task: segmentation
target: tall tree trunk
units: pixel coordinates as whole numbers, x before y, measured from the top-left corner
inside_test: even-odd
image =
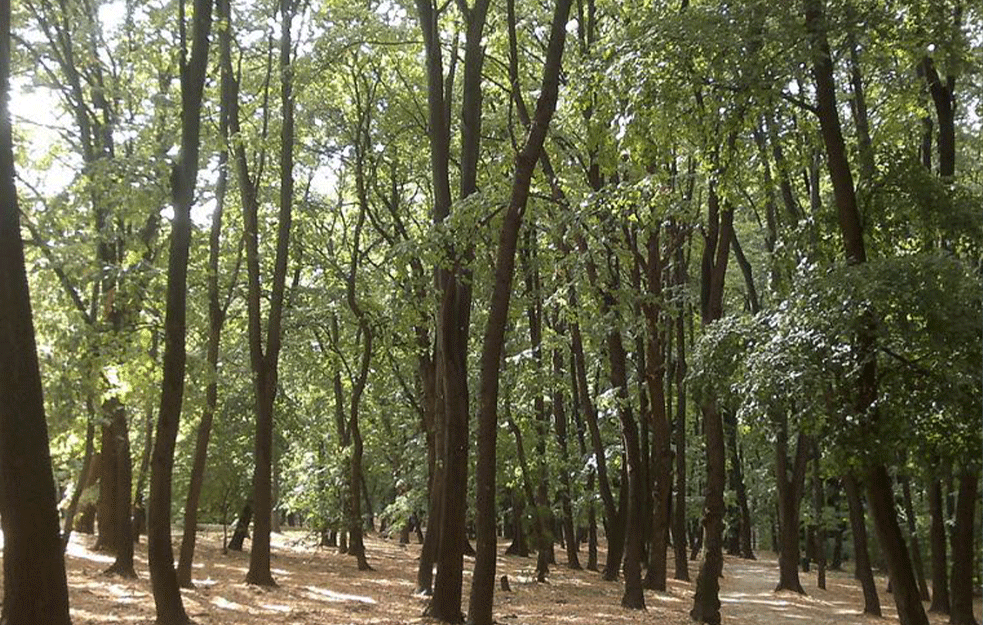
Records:
[[[822,0],[804,0],[805,20],[812,47],[812,71],[816,90],[817,110],[838,217],[847,262],[852,265],[866,263],[866,253],[853,178],[849,164],[837,107],[833,61],[826,33],[827,27]],[[866,472],[866,487],[876,530],[888,564],[896,607],[902,625],[927,625],[927,620],[898,521],[890,478],[884,465],[879,459],[872,459]],[[871,311],[860,311],[865,325],[858,334],[856,349],[861,368],[858,380],[858,397],[856,410],[869,425],[875,425],[878,419],[877,410],[878,385]]]
[[[534,116],[524,143],[517,156],[510,201],[500,230],[489,314],[482,346],[479,397],[476,517],[477,551],[469,608],[469,622],[473,625],[490,625],[492,621],[492,604],[496,558],[495,509],[496,438],[498,425],[497,410],[500,368],[512,288],[517,241],[529,194],[533,170],[542,150],[548,128],[556,107],[559,85],[559,73],[571,0],[557,0],[552,22],[540,93]],[[521,94],[516,83],[512,96],[521,101]],[[541,548],[545,532],[541,526]],[[469,25],[469,53],[471,42]]]
[[[116,493],[111,499],[113,503],[110,512],[113,516],[115,526],[114,537],[115,560],[105,573],[118,575],[125,578],[137,578],[134,566],[133,525],[131,521],[131,502],[132,466],[128,433],[128,418],[125,405],[115,396],[106,401],[108,411],[112,416],[110,427],[110,435],[114,440],[113,447],[116,455],[113,465]]]
[[[928,496],[931,516],[930,544],[932,569],[932,602],[929,611],[945,614],[950,613],[950,604],[946,549],[947,539],[946,535],[941,482],[939,478],[933,476],[930,480]]]
[[[645,263],[645,275],[648,294],[653,299],[644,301],[642,308],[646,322],[645,381],[651,401],[650,416],[654,440],[654,458],[655,472],[651,527],[651,548],[649,553],[648,568],[644,582],[645,588],[666,591],[666,540],[669,521],[669,512],[672,487],[671,480],[672,461],[670,443],[671,432],[666,412],[665,373],[666,333],[663,314],[663,276],[665,269],[660,242],[660,229],[656,226],[649,233]]]
[[[881,609],[872,571],[867,543],[867,534],[863,503],[859,487],[855,478],[849,474],[841,478],[848,503],[850,522],[854,548],[854,560],[855,576],[861,583],[864,596],[864,613],[876,616],[881,616]]]
[[[219,281],[222,223],[228,179],[228,149],[223,145],[218,158],[218,178],[215,190],[215,208],[213,212],[209,241],[209,254],[207,283],[208,297],[209,327],[206,352],[206,367],[209,376],[206,388],[206,402],[197,431],[196,443],[184,513],[184,525],[177,572],[178,584],[185,588],[193,588],[192,571],[197,531],[198,507],[205,474],[208,447],[218,398],[218,367],[220,352],[221,334],[225,319],[226,308],[220,302]],[[232,95],[232,76],[228,75],[226,69],[231,64],[229,59],[222,62],[220,114],[220,136],[223,141],[228,141],[229,111],[229,101]],[[220,5],[218,13],[220,19],[228,19],[228,12],[225,8],[225,0],[218,0]],[[231,51],[225,46],[221,46],[222,55]],[[230,291],[234,288],[234,278],[229,287]],[[223,33],[221,37],[229,36]]]
[[[466,513],[469,406],[467,363],[471,300],[469,276],[462,262],[472,254],[471,249],[459,250],[452,245],[445,251],[453,267],[437,269],[437,284],[441,302],[437,317],[437,337],[445,420],[445,471],[456,479],[444,479],[440,496],[440,511],[436,520],[439,524],[436,559],[438,567],[432,598],[426,610],[428,615],[446,622],[458,622],[461,618],[461,602]],[[428,111],[432,183],[434,191],[433,219],[436,225],[442,222],[450,215],[451,199],[449,176],[450,142],[449,132],[451,88],[445,93],[438,12],[432,0],[416,0],[417,12],[424,41],[428,88]],[[481,81],[484,52],[480,43],[489,0],[478,0],[467,12],[467,24],[462,111],[461,200],[475,192],[481,120]]]
[[[554,561],[552,529],[554,522],[548,498],[549,484],[546,454],[546,440],[549,423],[543,393],[537,393],[533,399],[533,410],[535,417],[537,434],[535,447],[536,451],[535,502],[537,519],[537,578],[540,583],[545,582],[549,571],[549,564]],[[536,224],[532,223],[526,229],[525,249],[520,252],[526,289],[530,300],[526,310],[536,379],[543,379],[542,327],[542,304],[539,280],[538,267],[534,267],[535,247],[538,241],[535,232]],[[509,7],[515,4],[510,2]]]
[[[608,476],[605,449],[601,438],[596,407],[590,396],[586,372],[586,363],[582,338],[579,323],[575,322],[571,324],[571,345],[581,403],[590,438],[596,469],[597,483],[604,509],[604,516],[607,521],[607,537],[608,547],[606,563],[603,574],[605,580],[612,581],[618,578],[619,566],[622,558],[624,541],[618,524],[618,513]],[[570,306],[576,309],[577,303],[576,291],[571,287],[570,292]]]
[[[418,594],[431,595],[433,590],[433,568],[436,560],[439,532],[440,503],[444,487],[445,465],[444,458],[445,416],[443,408],[442,384],[438,383],[441,377],[439,370],[441,359],[435,354],[433,371],[434,391],[434,404],[432,444],[433,452],[428,449],[428,457],[432,456],[432,464],[433,468],[428,501],[427,522],[427,530],[421,550],[420,559],[417,575],[416,590]]]
[[[256,409],[256,422],[252,503],[255,520],[249,569],[246,576],[247,583],[265,586],[275,585],[270,568],[270,538],[272,515],[273,412],[277,389],[278,361],[281,344],[281,327],[292,216],[294,123],[293,69],[290,60],[292,50],[291,26],[296,0],[280,0],[279,11],[281,15],[280,66],[282,121],[281,130],[279,209],[275,258],[264,350],[262,331],[258,218],[258,181],[250,178],[244,144],[237,142],[233,148],[242,199],[248,285],[247,293],[248,339]],[[230,98],[230,136],[237,136],[240,131],[237,79],[234,83],[234,98]]]
[[[795,458],[791,470],[788,466],[788,414],[783,408],[777,417],[776,456],[776,476],[778,487],[778,518],[780,547],[779,558],[779,582],[775,590],[788,590],[801,594],[805,594],[798,575],[799,555],[800,504],[804,490],[805,476],[808,458],[809,441],[803,434],[799,434],[796,446]]]
[[[703,428],[707,453],[707,481],[703,523],[705,547],[704,559],[698,575],[691,614],[692,620],[713,625],[720,624],[719,580],[723,565],[722,546],[725,476],[725,446],[722,420],[716,397],[706,395],[700,402],[703,418]],[[723,290],[733,228],[733,210],[726,207],[720,215],[719,199],[711,182],[708,206],[708,234],[703,254],[701,284],[702,321],[705,327],[722,317]]]
[[[955,172],[955,126],[954,119],[956,99],[954,94],[955,82],[955,75],[947,75],[944,83],[939,75],[932,57],[926,56],[919,67],[919,73],[925,77],[935,107],[939,130],[938,139],[939,175],[944,178],[951,179]]]
[[[685,379],[686,375],[685,320],[686,309],[684,303],[680,308],[674,321],[676,357],[675,370],[676,412],[674,427],[675,457],[675,497],[673,510],[674,568],[674,578],[683,581],[689,581],[688,563],[686,546],[686,490],[687,486],[686,465],[686,417],[687,403]],[[687,282],[683,241],[677,241],[674,264],[674,275],[676,287],[683,287]]]
[[[3,382],[0,386],[0,520],[4,538],[3,561],[3,599],[0,622],[16,625],[43,623],[65,625],[70,623],[68,593],[61,536],[59,532],[55,484],[52,472],[42,389],[16,194],[9,98],[9,70],[11,66],[10,31],[10,1],[2,0],[0,4],[0,378]]]
[[[917,526],[911,494],[910,479],[907,474],[902,472],[898,477],[902,488],[903,502],[908,528],[911,547],[913,569],[917,580],[921,601],[928,601],[930,596],[925,577]]]
[[[734,555],[738,555],[743,558],[753,560],[755,559],[751,545],[752,523],[743,470],[743,464],[737,435],[738,425],[736,412],[729,410],[725,412],[725,425],[732,486],[735,492],[735,507],[737,527],[735,532],[736,548]]]
[[[110,403],[105,400],[100,403],[100,409],[102,417],[100,427],[100,456],[102,460],[100,464],[99,491],[97,503],[97,510],[98,532],[94,549],[114,552],[118,542],[117,537],[118,527],[114,511],[116,507],[116,498],[119,491],[117,484],[118,480],[116,438],[112,432],[113,415]]]
[[[567,431],[568,422],[564,404],[564,395],[558,381],[562,379],[563,373],[563,356],[561,348],[554,348],[553,353],[553,362],[554,384],[551,399],[554,414],[556,435],[561,461],[559,500],[563,514],[563,531],[566,537],[565,546],[567,554],[567,564],[569,568],[580,571],[581,567],[578,553],[579,545],[576,534],[571,499],[570,466]]]
[[[963,468],[959,476],[958,495],[952,539],[951,608],[950,625],[978,625],[973,610],[973,575],[974,558],[977,553],[977,546],[975,542],[974,517],[978,494],[979,468]]]
[[[175,447],[183,401],[186,358],[185,342],[186,322],[187,270],[191,238],[191,213],[198,171],[200,120],[204,84],[208,63],[209,37],[212,19],[212,0],[195,0],[190,62],[187,57],[187,43],[184,39],[184,0],[179,3],[181,27],[180,75],[182,106],[181,115],[182,125],[180,150],[172,169],[170,182],[174,212],[170,244],[165,322],[165,347],[163,361],[163,378],[155,445],[152,457],[152,469],[148,516],[148,558],[158,623],[172,625],[188,623],[189,619],[184,609],[174,564],[171,530],[172,477]]]
[[[813,504],[816,517],[814,538],[815,542],[814,553],[817,566],[817,586],[821,589],[826,590],[826,528],[824,516],[825,498],[822,478],[820,472],[821,457],[818,442],[813,440],[813,458],[814,462],[813,481]]]
[[[572,406],[572,412],[576,421],[578,446],[582,463],[588,457],[588,453],[585,438],[585,427],[583,415],[588,411],[583,404],[584,399],[581,394],[578,383],[578,369],[574,352],[571,345],[570,356],[570,366]],[[588,471],[586,488],[587,498],[587,517],[588,560],[586,568],[591,571],[597,571],[597,546],[596,515],[594,502],[595,470],[591,467]]]

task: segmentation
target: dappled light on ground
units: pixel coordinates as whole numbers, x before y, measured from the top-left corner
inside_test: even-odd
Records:
[[[428,599],[414,594],[419,544],[403,545],[371,535],[366,538],[367,554],[375,571],[357,571],[355,560],[332,549],[315,547],[317,538],[299,530],[273,535],[273,573],[279,585],[272,588],[249,586],[244,581],[249,559],[249,551],[221,553],[221,532],[199,533],[198,560],[193,571],[195,588],[181,591],[187,612],[198,625],[289,625],[434,623],[421,615]],[[494,617],[502,625],[579,625],[657,623],[661,625],[683,625],[691,622],[688,615],[692,600],[692,584],[669,580],[666,593],[646,592],[646,612],[621,609],[622,582],[604,582],[598,573],[570,570],[561,564],[550,567],[549,584],[535,583],[535,557],[499,557],[498,575],[509,575],[511,592],[496,591]],[[720,586],[723,622],[744,625],[810,624],[817,625],[870,625],[876,621],[862,615],[862,593],[849,572],[830,572],[826,591],[815,588],[815,573],[800,576],[808,596],[772,591],[777,582],[777,564],[770,554],[759,554],[761,559],[753,562],[727,558]],[[113,558],[91,550],[94,537],[75,534],[67,552],[72,617],[75,625],[101,625],[112,623],[151,625],[155,617],[144,543],[137,546],[137,581],[102,575]],[[875,622],[897,623],[889,595],[881,595],[886,618]],[[466,610],[471,571],[465,571],[464,601]],[[931,615],[931,625],[942,625],[948,619]],[[473,567],[473,558],[465,558],[465,567]],[[878,589],[886,587],[886,579],[879,578]],[[564,553],[557,547],[557,556],[562,562]],[[690,563],[694,576],[697,563]]]

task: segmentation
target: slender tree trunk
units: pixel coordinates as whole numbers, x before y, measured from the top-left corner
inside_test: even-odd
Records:
[[[666,334],[662,312],[664,263],[661,250],[659,229],[655,228],[649,234],[645,272],[646,282],[652,301],[643,302],[642,307],[646,322],[646,360],[645,381],[651,401],[650,416],[654,438],[653,456],[655,465],[654,496],[651,525],[651,548],[649,553],[648,568],[644,582],[645,588],[666,591],[666,540],[669,523],[669,513],[671,494],[671,455],[670,442],[671,432],[666,412],[665,373]]]
[[[941,482],[937,477],[930,478],[928,498],[931,515],[930,545],[932,569],[932,601],[929,611],[945,614],[950,613],[950,604],[946,549],[946,535]]]
[[[433,587],[433,571],[439,540],[439,524],[441,496],[444,490],[445,468],[444,455],[445,420],[442,397],[442,385],[436,382],[441,378],[438,371],[441,360],[438,356],[435,360],[437,365],[434,369],[435,379],[433,446],[433,471],[428,502],[427,529],[421,550],[420,559],[417,575],[417,594],[432,595]]]
[[[814,512],[816,516],[814,540],[815,540],[814,553],[817,566],[817,586],[821,589],[826,590],[826,527],[824,517],[825,496],[820,471],[820,450],[817,442],[813,440],[813,458],[814,462],[813,483],[813,498]]]
[[[720,619],[719,581],[723,567],[722,544],[726,455],[722,420],[716,397],[711,396],[700,399],[707,456],[707,481],[703,523],[705,546],[705,555],[697,580],[692,609],[689,614],[693,620],[711,625],[719,625]],[[721,215],[715,189],[711,185],[709,200],[708,234],[702,261],[701,293],[702,319],[705,326],[722,317],[723,289],[733,229],[733,211],[725,208]]]
[[[163,377],[156,437],[151,463],[152,469],[148,521],[148,558],[158,625],[179,625],[190,622],[183,605],[174,564],[171,534],[172,475],[176,440],[184,395],[187,270],[191,239],[191,210],[197,177],[201,110],[212,18],[212,0],[194,0],[193,37],[190,62],[187,58],[184,37],[184,4],[180,4],[181,36],[180,76],[182,104],[181,116],[182,126],[180,150],[171,172],[171,189],[174,212],[170,244],[165,322],[165,346],[163,362]]]
[[[462,571],[466,516],[469,409],[467,362],[471,299],[469,276],[461,261],[471,256],[471,249],[458,250],[452,245],[446,251],[452,267],[437,269],[437,284],[441,302],[437,317],[437,337],[445,420],[444,462],[447,476],[454,475],[456,479],[444,479],[440,496],[440,512],[435,520],[438,524],[436,559],[438,567],[432,598],[426,610],[426,614],[444,622],[458,622],[461,618]],[[435,225],[442,222],[450,215],[451,199],[449,175],[450,143],[449,130],[451,88],[445,92],[438,11],[431,0],[416,0],[417,11],[424,42],[427,72],[431,173],[434,195],[433,217]],[[468,12],[466,41],[462,114],[461,199],[475,192],[481,119],[481,71],[484,53],[480,43],[489,0],[479,0]]]
[[[570,361],[570,366],[572,406],[572,412],[576,421],[578,446],[582,459],[587,459],[588,453],[585,438],[585,427],[583,415],[587,413],[587,409],[583,404],[584,399],[581,394],[578,383],[578,369],[574,352],[571,346]],[[598,571],[597,556],[597,539],[596,516],[594,501],[595,470],[591,468],[588,472],[586,490],[588,495],[587,510],[588,524],[587,528],[588,554],[587,570]]]
[[[623,538],[618,528],[618,512],[608,478],[606,456],[600,433],[596,408],[590,396],[586,373],[586,363],[579,323],[571,323],[571,344],[579,391],[584,416],[590,436],[596,471],[598,488],[604,508],[604,515],[607,522],[608,553],[603,578],[608,581],[616,580],[623,551]],[[576,292],[571,288],[571,306],[575,307],[577,303]]]
[[[901,483],[904,509],[907,522],[911,547],[912,561],[914,571],[922,601],[928,601],[930,597],[928,586],[926,582],[915,514],[911,495],[910,480],[907,474],[902,472],[898,478]]]
[[[843,484],[848,503],[851,531],[853,538],[855,575],[861,583],[864,596],[864,613],[876,616],[881,616],[881,610],[868,552],[866,525],[863,504],[859,487],[854,477],[848,474],[842,478]]]
[[[579,547],[574,526],[573,512],[571,502],[571,488],[569,470],[570,465],[567,436],[567,417],[564,404],[564,397],[559,383],[555,382],[551,400],[554,414],[557,442],[560,454],[561,465],[560,478],[560,503],[563,514],[563,531],[566,537],[565,545],[567,556],[567,564],[569,568],[580,571],[581,567],[578,553]],[[553,372],[555,381],[561,380],[563,375],[563,356],[561,348],[554,348],[553,353]]]
[[[291,31],[295,0],[280,0],[279,11],[281,15],[280,64],[282,121],[281,131],[279,209],[275,259],[264,350],[262,334],[257,183],[250,178],[245,150],[241,142],[235,144],[235,158],[242,199],[248,285],[248,338],[256,408],[256,422],[252,503],[255,520],[249,569],[246,576],[247,583],[264,586],[276,585],[270,570],[270,538],[272,515],[272,479],[274,408],[277,389],[278,361],[281,344],[281,328],[292,215],[293,191],[294,99],[292,90],[293,82]],[[230,129],[232,137],[240,133],[238,87],[235,83],[235,98],[231,98]]]
[[[206,388],[206,403],[198,426],[195,450],[184,513],[184,525],[177,574],[180,587],[193,588],[191,575],[196,541],[199,499],[204,481],[207,452],[218,399],[218,369],[221,335],[225,319],[225,311],[219,299],[219,270],[222,222],[228,178],[228,151],[224,147],[220,152],[218,165],[219,175],[215,191],[216,205],[213,214],[209,241],[208,290],[209,329],[206,356],[207,369],[209,376]],[[226,74],[225,67],[231,63],[223,62],[220,111],[220,135],[224,141],[228,138],[228,119],[232,77]],[[220,10],[220,18],[227,18],[227,12],[224,8]],[[223,54],[227,49],[223,46]]]
[[[826,33],[827,26],[822,0],[804,0],[806,26],[812,46],[812,70],[816,90],[817,110],[838,217],[847,262],[852,265],[866,263],[866,252],[853,178],[849,164],[837,107],[833,61]],[[884,465],[876,459],[871,461],[866,473],[866,488],[876,530],[887,561],[894,591],[893,596],[902,625],[927,625],[927,620],[897,518],[890,478]],[[861,366],[858,382],[858,398],[856,409],[863,419],[873,425],[877,420],[878,385],[871,311],[858,311],[863,313],[864,326],[858,334],[856,349]]]
[[[676,349],[675,388],[677,396],[676,403],[676,413],[674,429],[675,453],[675,486],[676,490],[673,511],[674,565],[674,578],[683,581],[690,581],[686,545],[686,490],[687,486],[686,449],[686,419],[687,403],[685,379],[686,373],[685,328],[684,318],[686,311],[683,304],[674,321],[676,336],[675,345]],[[677,245],[674,272],[677,287],[687,283],[683,245],[681,241]]]

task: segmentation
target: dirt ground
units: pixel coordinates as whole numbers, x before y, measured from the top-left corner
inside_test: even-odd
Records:
[[[358,572],[354,560],[331,549],[314,547],[316,540],[300,530],[273,535],[273,572],[279,587],[266,589],[243,584],[248,564],[248,552],[222,554],[220,532],[199,533],[197,562],[194,571],[195,590],[183,590],[185,606],[193,620],[200,625],[404,624],[433,622],[421,616],[426,600],[413,594],[419,547],[368,536],[365,543],[373,571]],[[629,611],[620,607],[622,584],[605,582],[595,573],[552,566],[548,585],[535,583],[535,558],[498,557],[498,575],[509,575],[512,592],[495,591],[495,621],[504,625],[655,623],[671,625],[688,623],[693,585],[671,580],[668,594],[646,591],[647,611]],[[772,592],[778,577],[777,563],[766,554],[756,562],[727,558],[721,585],[722,616],[725,623],[847,625],[897,622],[889,595],[880,595],[888,621],[863,617],[861,589],[848,573],[830,572],[826,591],[815,588],[815,574],[801,575],[809,596]],[[125,580],[101,574],[112,561],[109,556],[89,550],[93,537],[74,535],[67,556],[72,615],[75,625],[114,623],[151,624],[155,618],[144,544],[139,545],[136,558],[140,580]],[[471,572],[466,571],[464,591],[466,604]],[[932,616],[933,625],[946,623],[948,618]],[[886,588],[886,580],[878,580],[879,589]],[[467,569],[473,564],[473,558],[465,558]],[[691,573],[698,563],[691,562]]]

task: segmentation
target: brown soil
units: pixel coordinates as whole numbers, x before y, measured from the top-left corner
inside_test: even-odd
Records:
[[[183,590],[187,612],[198,625],[266,625],[431,623],[421,616],[427,598],[413,595],[419,545],[405,545],[371,536],[365,540],[372,571],[358,572],[354,560],[331,549],[315,548],[312,536],[293,530],[273,535],[273,572],[279,587],[259,588],[242,583],[248,567],[248,553],[221,553],[221,532],[199,533],[198,559],[194,571],[195,590]],[[596,573],[570,570],[561,565],[552,567],[548,585],[535,583],[535,558],[501,557],[498,562],[498,575],[508,574],[512,592],[495,591],[495,619],[502,624],[555,625],[642,622],[672,625],[689,623],[692,584],[671,580],[668,593],[646,592],[647,612],[628,611],[620,607],[622,584],[605,582]],[[758,624],[865,624],[897,622],[889,595],[881,594],[888,620],[876,621],[860,614],[863,599],[858,585],[848,573],[830,573],[826,592],[815,588],[814,574],[801,575],[809,596],[772,592],[777,580],[777,562],[768,558],[753,562],[727,558],[721,586],[722,615],[725,623]],[[153,623],[154,613],[144,544],[137,549],[138,581],[103,576],[102,572],[113,560],[107,555],[91,551],[92,537],[75,535],[67,556],[73,622],[77,625],[113,623]],[[471,575],[465,572],[465,605]],[[941,625],[948,619],[932,615],[932,623]],[[884,589],[887,581],[880,579],[878,589]],[[468,567],[474,559],[464,558]]]

